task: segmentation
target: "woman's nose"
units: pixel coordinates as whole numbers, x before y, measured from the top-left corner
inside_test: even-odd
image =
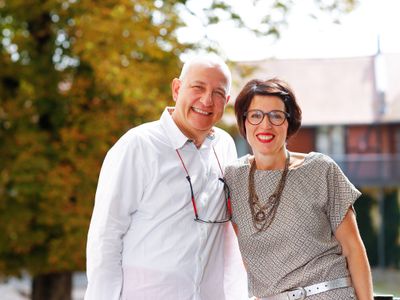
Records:
[[[260,122],[260,126],[263,126],[265,128],[272,128],[272,125],[268,117],[268,115],[264,115],[264,117],[261,123]]]

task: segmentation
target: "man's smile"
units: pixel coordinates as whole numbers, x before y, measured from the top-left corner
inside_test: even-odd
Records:
[[[212,115],[212,112],[208,112],[198,108],[194,107],[192,107],[192,110],[196,112],[197,113],[207,116]]]

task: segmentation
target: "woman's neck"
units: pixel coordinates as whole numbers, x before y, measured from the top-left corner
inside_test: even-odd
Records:
[[[277,170],[284,169],[287,155],[286,152],[286,148],[282,148],[282,151],[277,152],[279,153],[265,155],[257,153],[254,154],[254,158],[256,163],[256,166],[258,170]]]

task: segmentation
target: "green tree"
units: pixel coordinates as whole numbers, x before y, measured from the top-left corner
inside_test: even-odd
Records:
[[[385,263],[387,267],[400,268],[400,247],[399,243],[400,235],[400,211],[398,199],[398,192],[399,191],[395,190],[385,192],[384,205],[385,216],[384,221],[385,243]]]
[[[174,35],[160,35],[160,41],[155,40],[161,30],[174,31],[179,22],[173,14],[167,23],[155,25],[150,15],[157,10],[150,1],[143,3],[141,14],[132,19],[133,1],[104,2],[100,4],[48,1],[39,5],[33,1],[14,1],[4,4],[1,11],[1,54],[0,167],[0,229],[3,233],[0,238],[0,273],[7,275],[17,275],[26,270],[33,275],[32,299],[70,299],[71,271],[85,269],[85,241],[92,208],[95,187],[101,161],[110,145],[127,129],[144,121],[155,118],[168,102],[170,78],[178,72],[179,62],[178,56],[187,46],[178,44]],[[166,43],[175,51],[164,50]],[[167,13],[169,7],[162,7]]]
[[[363,240],[371,266],[378,266],[378,257],[377,248],[378,244],[377,235],[376,229],[373,227],[373,223],[371,213],[372,209],[376,203],[370,195],[366,194],[362,194],[359,199],[355,202],[354,206],[357,216],[357,222],[362,240]]]
[[[85,268],[85,244],[99,168],[106,152],[119,136],[129,128],[158,117],[164,106],[170,102],[170,80],[178,73],[180,66],[180,55],[190,49],[195,49],[194,45],[178,43],[177,30],[185,25],[181,17],[183,13],[195,14],[189,6],[196,1],[130,0],[79,1],[75,0],[0,0],[0,232],[0,275],[14,276],[26,271],[33,276],[32,299],[71,299],[71,272]],[[201,12],[204,26],[209,26],[224,18],[243,24],[238,14],[225,2],[214,0],[205,5]],[[257,34],[277,34],[284,19],[276,21],[267,16]],[[346,6],[321,7],[333,11],[345,11],[355,3],[350,0],[337,0],[334,5],[341,4]],[[292,1],[272,1],[272,8],[287,13]],[[210,49],[216,46],[210,42],[201,46]]]

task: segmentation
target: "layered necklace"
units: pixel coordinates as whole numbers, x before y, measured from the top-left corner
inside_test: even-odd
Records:
[[[259,233],[260,232],[268,228],[272,222],[274,218],[279,205],[280,199],[285,185],[288,172],[289,169],[290,155],[289,151],[285,151],[287,152],[284,170],[283,171],[279,182],[273,194],[269,196],[265,204],[262,204],[260,201],[255,188],[254,176],[256,168],[256,162],[254,158],[250,168],[248,186],[249,184],[249,197],[248,199],[252,216],[253,224]]]

